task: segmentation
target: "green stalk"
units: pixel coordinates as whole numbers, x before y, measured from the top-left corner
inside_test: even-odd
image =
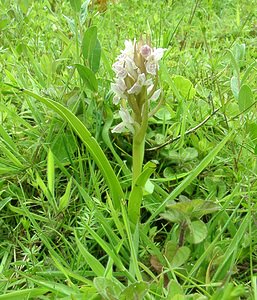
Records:
[[[145,145],[145,137],[148,124],[148,101],[146,93],[146,89],[145,88],[138,102],[142,101],[144,103],[142,109],[142,117],[141,114],[135,115],[135,119],[136,123],[140,124],[140,126],[136,126],[135,131],[135,133],[133,137],[133,144],[132,157],[133,161],[132,166],[133,166],[132,175],[132,188],[136,182],[136,180],[141,173],[142,171],[144,157]]]
[[[134,186],[136,181],[136,180],[141,173],[143,164],[144,154],[145,143],[145,139],[144,138],[141,142],[137,140],[135,136],[133,139],[133,156],[132,154],[133,159],[133,163],[132,182],[132,186]]]

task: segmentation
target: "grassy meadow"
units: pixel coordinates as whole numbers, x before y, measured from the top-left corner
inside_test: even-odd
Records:
[[[181,0],[126,0],[106,1],[60,0],[0,0],[0,258],[0,300],[32,299],[93,300],[184,300],[231,300],[242,299],[257,300],[257,116],[256,112],[257,68],[257,16],[255,0]],[[132,119],[131,131],[116,132],[115,128],[120,122],[119,108],[126,100],[116,105],[112,87],[115,76],[113,65],[122,51],[126,40],[149,42],[152,47],[165,49],[162,58],[154,61],[156,69],[146,75],[155,79],[151,92],[159,90],[159,100],[152,101],[143,84],[146,100],[141,108],[148,107],[145,134],[137,145],[136,135],[141,125]],[[125,99],[142,99],[139,92],[134,95],[127,91]],[[151,59],[138,56],[145,64]]]

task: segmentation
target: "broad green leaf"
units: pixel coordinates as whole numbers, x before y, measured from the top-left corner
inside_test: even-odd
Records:
[[[179,75],[174,75],[172,79],[178,91],[181,95],[183,98],[191,100],[192,99],[193,99],[196,93],[196,91],[191,81],[184,77]]]
[[[94,50],[89,60],[89,65],[93,72],[95,73],[99,70],[101,55],[101,45],[99,39],[96,40],[96,45]]]
[[[77,68],[78,72],[84,83],[91,91],[96,92],[98,91],[98,84],[97,80],[93,71],[87,67],[80,64],[75,64],[76,68]]]
[[[240,80],[237,76],[233,76],[231,79],[230,84],[232,92],[236,100],[237,99],[238,99],[239,92],[240,86]]]
[[[191,222],[188,224],[188,228],[189,230],[187,231],[186,238],[189,243],[197,244],[203,241],[207,236],[208,231],[207,230],[206,224],[200,220],[198,220],[196,221]]]
[[[101,46],[99,41],[97,37],[97,27],[95,26],[91,26],[93,27],[88,28],[84,35],[82,42],[82,53],[85,59],[88,60],[89,66],[90,68],[93,72],[97,72],[99,68],[100,63],[101,51]]]
[[[144,296],[145,296],[147,292],[149,287],[147,283],[145,282],[136,282],[131,284],[126,288],[124,290],[121,294],[119,298],[119,300],[141,300],[145,299]]]
[[[227,49],[228,52],[230,56],[231,60],[231,64],[234,70],[235,76],[238,78],[240,78],[240,68],[238,62],[238,61],[235,57],[234,53],[229,49]]]
[[[233,47],[232,52],[234,57],[236,61],[238,66],[240,67],[243,62],[245,58],[245,44],[235,44]]]
[[[184,220],[185,220],[186,217],[180,212],[175,210],[170,210],[172,211],[167,211],[163,213],[160,214],[161,218],[162,218],[172,223],[180,223]]]
[[[121,201],[124,197],[123,191],[116,175],[103,151],[97,142],[85,126],[74,114],[61,104],[50,99],[45,98],[38,95],[32,92],[27,90],[21,91],[26,95],[30,96],[36,99],[46,105],[57,113],[65,120],[66,120],[83,142],[92,156],[94,160],[100,169],[109,186],[111,193],[113,204],[116,209],[120,208]]]
[[[178,174],[173,172],[175,171],[174,168],[170,167],[166,167],[163,172],[163,175],[165,178],[156,179],[157,183],[158,182],[173,181],[176,180],[186,177],[188,175],[188,171],[187,173],[180,173]]]
[[[153,115],[156,117],[161,120],[163,120],[168,121],[172,119],[172,116],[170,112],[167,108],[168,107],[162,107]]]
[[[178,151],[173,149],[169,150],[163,149],[161,152],[161,153],[165,158],[171,162],[176,163],[185,162],[193,160],[197,158],[198,156],[198,152],[195,148],[191,147],[187,147]]]
[[[51,145],[51,150],[54,155],[56,159],[63,163],[66,163],[72,157],[73,157],[74,152],[77,150],[77,146],[75,138],[72,132],[64,132],[66,133],[58,134],[56,138]]]
[[[178,282],[174,280],[170,280],[169,284],[168,285],[168,293],[166,299],[169,300],[175,300],[182,299],[184,300],[184,296],[183,290],[181,286]],[[182,296],[183,298],[174,298],[177,296]]]
[[[108,278],[102,277],[95,277],[93,283],[94,281],[94,285],[98,292],[103,298],[103,299],[114,300],[118,300],[120,295],[122,291],[122,285],[118,284],[118,282]]]
[[[215,196],[213,197],[218,197],[218,199],[220,199],[226,194],[227,190],[226,184],[223,179],[224,178],[219,178],[219,176],[215,177],[217,176],[209,177],[211,176],[207,176],[204,178],[204,182],[208,190],[209,194]]]
[[[170,266],[174,268],[179,267],[185,263],[188,259],[190,254],[190,250],[189,248],[185,246],[179,247],[176,242],[170,241],[169,240],[165,247],[165,256],[169,262]]]
[[[72,8],[75,12],[80,12],[81,6],[81,0],[69,0]]]
[[[253,94],[251,88],[247,85],[243,84],[245,85],[242,85],[239,92],[238,99],[239,108],[241,112],[245,110],[250,107],[253,103]]]
[[[247,125],[247,131],[249,134],[252,142],[256,144],[257,142],[257,123],[253,122],[249,122]]]
[[[212,213],[218,210],[219,210],[219,205],[211,201],[204,200],[200,199],[196,199],[192,200],[175,203],[173,203],[169,205],[167,205],[168,210],[167,214],[169,212],[171,217],[173,213],[176,218],[179,214],[181,217],[179,218],[183,220],[186,218],[191,218],[189,219],[196,218],[200,218],[204,215]]]
[[[97,35],[97,27],[95,26],[91,26],[85,31],[84,36],[82,42],[82,53],[85,59],[89,59],[89,58],[92,54],[94,50],[96,45]]]
[[[188,148],[182,149],[180,156],[181,154],[181,159],[186,162],[189,161],[196,159],[198,156],[198,152],[195,148],[191,147],[186,147]]]
[[[163,151],[161,151],[161,154],[168,160],[172,163],[176,163],[180,162],[181,159],[179,151],[175,150],[176,149],[169,150],[163,149]]]
[[[142,172],[136,180],[136,181],[130,194],[128,202],[128,216],[132,223],[137,224],[140,214],[141,202],[142,200],[144,187],[147,181],[156,168],[156,164],[150,161],[144,167]]]

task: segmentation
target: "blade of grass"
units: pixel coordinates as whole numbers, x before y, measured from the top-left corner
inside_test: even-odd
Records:
[[[57,268],[62,272],[69,282],[71,282],[70,277],[80,280],[90,286],[93,285],[91,281],[85,278],[84,278],[70,270],[68,265],[65,261],[54,249],[51,244],[51,243],[46,235],[45,235],[40,227],[36,221],[36,217],[35,214],[31,213],[23,203],[21,210],[25,211],[22,213],[25,214],[28,218],[36,231],[39,237],[48,250]]]
[[[12,140],[8,134],[6,132],[3,126],[0,123],[0,134],[7,145],[13,150],[17,151],[17,149],[16,145]]]
[[[106,118],[105,123],[103,127],[102,133],[102,137],[105,143],[111,151],[114,157],[119,164],[125,176],[131,176],[131,172],[124,162],[119,156],[115,150],[109,136],[110,128],[112,124],[113,120],[113,114],[111,108],[106,105],[105,110],[106,114]]]
[[[71,296],[72,294],[79,293],[79,288],[74,285],[73,284],[71,288],[70,286],[64,284],[58,283],[55,281],[47,281],[40,278],[32,277],[23,274],[23,277],[27,278],[30,282],[31,281],[40,286],[42,286],[57,294],[59,297],[62,296]]]
[[[252,287],[253,291],[253,300],[257,300],[257,276],[253,276],[251,280]]]
[[[100,246],[113,260],[115,264],[120,270],[122,272],[123,272],[126,277],[132,282],[136,281],[135,280],[134,277],[130,274],[123,264],[120,257],[119,256],[116,252],[116,250],[114,249],[105,241],[93,230],[86,224],[85,225],[86,228],[90,234]]]
[[[3,143],[2,143],[0,147],[1,150],[6,157],[9,158],[9,159],[14,165],[15,166],[22,169],[24,168],[24,164],[13,154],[12,153],[9,149],[7,149]]]
[[[222,280],[233,266],[234,264],[235,257],[232,259],[230,258],[235,255],[232,255],[238,251],[239,244],[245,233],[248,227],[250,220],[251,214],[248,212],[230,243],[227,249],[224,254],[224,258],[219,265],[219,266],[212,279],[212,281]]]
[[[55,178],[55,174],[54,159],[52,151],[49,148],[47,159],[47,179],[48,189],[51,194],[51,195],[54,199]]]
[[[63,211],[68,207],[71,194],[71,187],[73,179],[72,177],[71,177],[66,187],[65,192],[61,198],[60,197],[58,209],[59,212]]]
[[[81,254],[83,256],[90,267],[95,274],[95,275],[99,277],[104,276],[105,270],[104,266],[100,263],[98,259],[97,259],[91,254],[88,251],[80,241],[76,233],[76,231],[74,231],[74,232],[76,243]]]
[[[136,225],[138,221],[140,216],[140,212],[141,204],[143,196],[143,189],[146,183],[146,182],[154,171],[157,165],[150,161],[145,165],[143,170],[142,172],[136,180],[136,181],[130,194],[128,202],[128,215],[131,222],[135,225]]]
[[[7,293],[0,295],[0,300],[18,300],[16,299],[23,300],[32,298],[35,299],[35,297],[43,296],[44,294],[48,293],[50,289],[48,288],[34,288],[30,289],[26,289],[18,291],[14,291],[9,293]]]
[[[127,234],[130,250],[131,255],[130,264],[130,272],[134,275],[135,275],[138,281],[142,281],[142,276],[138,266],[138,247],[139,243],[138,224],[137,224],[132,236],[131,227],[129,223],[129,218],[126,211],[124,207],[122,205],[122,215],[124,222],[125,227]]]

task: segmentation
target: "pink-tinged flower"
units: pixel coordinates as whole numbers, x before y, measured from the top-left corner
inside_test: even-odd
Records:
[[[115,73],[115,81],[111,85],[112,90],[115,94],[113,100],[113,104],[119,104],[121,99],[127,100],[124,102],[127,108],[121,107],[119,114],[122,120],[122,122],[113,128],[112,132],[121,132],[127,130],[134,132],[137,124],[140,128],[141,124],[137,123],[134,123],[134,120],[142,120],[139,122],[146,122],[142,115],[146,115],[146,111],[143,110],[147,107],[148,101],[156,101],[160,97],[161,91],[158,87],[158,81],[157,74],[159,67],[159,61],[163,56],[165,49],[159,48],[153,48],[141,41],[138,43],[125,40],[125,49],[121,51],[121,53],[112,67]]]
[[[134,121],[130,114],[128,110],[122,107],[121,106],[119,113],[120,116],[122,120],[122,122],[115,126],[112,130],[113,133],[120,133],[125,131],[129,131],[133,133],[134,133]]]
[[[117,62],[112,65],[114,66],[112,66],[115,73],[117,77],[122,78],[124,79],[128,74],[127,70],[122,65],[118,60]]]
[[[113,103],[117,105],[119,102],[121,98],[126,98],[125,92],[127,88],[123,78],[116,78],[115,83],[111,83],[111,88],[115,95],[113,99]]]
[[[122,55],[123,54],[133,59],[134,53],[134,49],[135,41],[133,42],[130,40],[125,40],[124,45],[125,43],[125,49],[122,51]]]
[[[140,50],[141,55],[146,59],[150,56],[152,52],[152,48],[151,47],[147,45],[143,45]]]
[[[129,93],[127,94],[133,94],[137,95],[141,92],[142,88],[145,84],[146,80],[145,74],[143,73],[139,75],[136,82],[135,83],[127,92]]]
[[[133,94],[138,95],[141,91],[143,86],[149,87],[148,86],[152,85],[152,79],[146,79],[146,77],[144,73],[140,73],[142,74],[139,74],[137,80],[133,86],[126,92],[129,94]]]
[[[138,75],[140,72],[138,69],[138,68],[135,63],[132,59],[127,58],[125,62],[126,68],[126,70],[128,74],[132,79],[136,80],[138,76]]]
[[[163,56],[164,52],[166,49],[162,48],[156,48],[158,49],[154,49],[153,54],[154,57],[157,62],[159,62]]]
[[[147,60],[145,64],[147,72],[152,75],[156,75],[157,71],[159,68],[159,62],[163,56],[165,49],[159,48],[158,49],[154,49],[152,54],[147,57],[146,60]]]

